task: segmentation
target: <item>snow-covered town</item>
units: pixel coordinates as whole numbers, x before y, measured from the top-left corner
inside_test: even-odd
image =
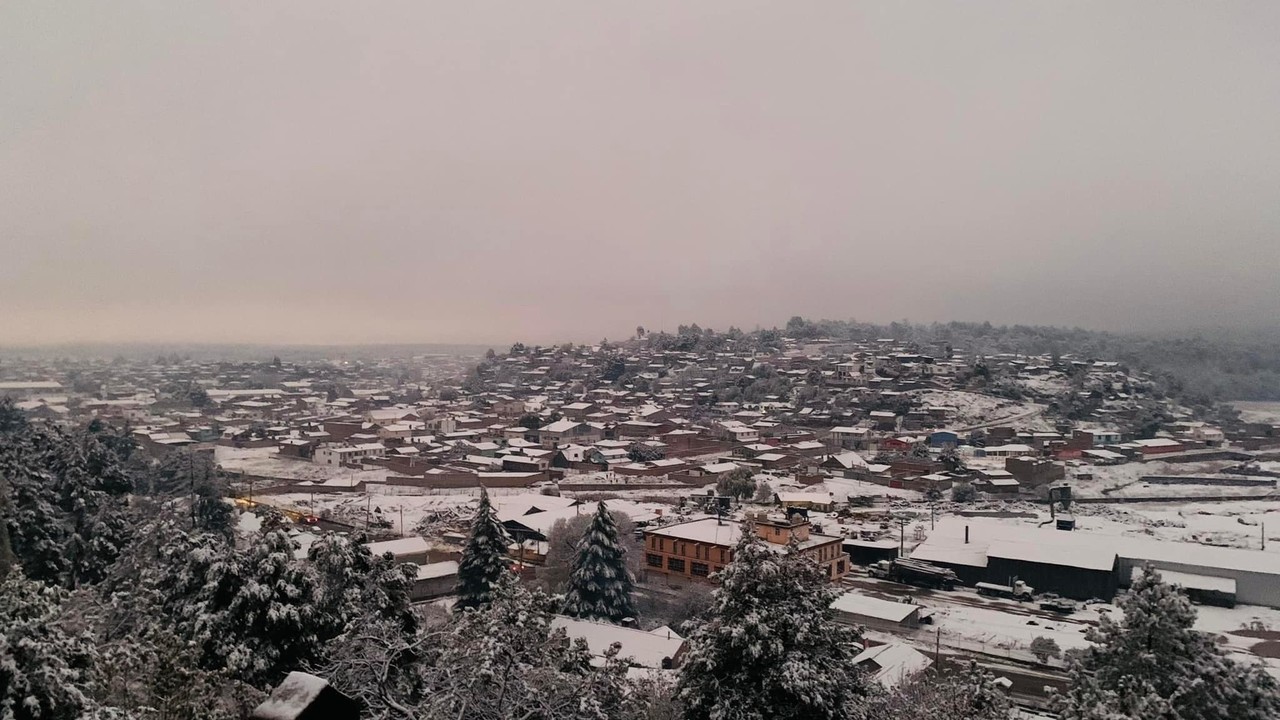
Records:
[[[137,493],[162,503],[192,506],[193,522],[225,523],[230,551],[248,563],[268,536],[292,573],[331,572],[352,542],[381,574],[403,572],[404,612],[427,617],[487,604],[495,591],[472,576],[481,531],[500,574],[550,602],[548,623],[599,663],[621,663],[627,678],[675,688],[700,654],[697,632],[734,582],[728,574],[747,547],[798,558],[817,572],[823,614],[857,638],[846,663],[888,693],[924,673],[971,671],[1018,712],[1051,717],[1072,687],[1072,667],[1126,617],[1123,599],[1155,576],[1195,608],[1191,632],[1210,639],[1220,657],[1280,678],[1280,412],[1196,402],[1143,369],[1105,358],[1006,352],[986,355],[943,341],[902,338],[849,339],[851,331],[793,319],[784,330],[718,333],[693,326],[592,345],[524,346],[459,355],[207,361],[173,354],[135,360],[7,361],[0,387],[14,422],[68,429],[89,425],[110,445],[130,448],[121,467]],[[20,520],[9,532],[18,555],[49,552]],[[628,581],[600,596],[578,585],[619,573]],[[78,575],[42,556],[26,572]],[[40,516],[19,493],[16,518]],[[295,659],[298,683],[310,666]]]
[[[491,2],[54,2],[0,1],[0,720],[1280,720],[1280,2],[1266,0],[1082,2],[1067,0]]]

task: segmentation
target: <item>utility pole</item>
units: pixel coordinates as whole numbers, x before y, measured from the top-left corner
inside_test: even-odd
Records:
[[[911,523],[913,519],[912,517],[905,515],[900,515],[893,518],[894,522],[900,525],[900,548],[899,557],[902,557],[905,553],[905,527]]]

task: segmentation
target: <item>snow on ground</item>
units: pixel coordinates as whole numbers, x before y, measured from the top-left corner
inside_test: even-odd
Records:
[[[1055,372],[1046,375],[1033,377],[1020,377],[1013,380],[1016,384],[1022,387],[1025,392],[1045,398],[1052,398],[1067,392],[1070,388],[1069,379],[1062,373]]]
[[[1248,422],[1271,423],[1280,423],[1280,402],[1260,401],[1237,401],[1230,404],[1240,411],[1242,419]]]
[[[923,500],[923,493],[917,491],[898,488],[892,488],[874,483],[846,478],[828,478],[822,483],[824,490],[816,487],[809,491],[828,492],[833,493],[837,500],[842,501],[851,496],[866,496],[896,498],[912,500]]]
[[[1025,650],[1036,637],[1047,637],[1055,640],[1062,650],[1079,647],[1086,647],[1090,644],[1085,638],[1085,632],[1089,625],[1085,623],[1079,613],[1061,621],[1030,617],[1024,614],[1008,612],[995,608],[951,605],[937,608],[934,617],[935,629],[942,631],[944,641],[950,635],[960,636],[994,654],[1008,654],[1000,651]]]
[[[1230,495],[1234,490],[1256,495],[1265,492],[1266,488],[1234,488],[1217,486],[1141,485],[1139,478],[1152,475],[1213,475],[1236,463],[1229,461],[1211,461],[1180,463],[1153,461],[1142,463],[1133,462],[1112,466],[1081,466],[1068,469],[1068,480],[1077,495],[1084,497],[1103,496],[1102,491],[1125,487],[1124,491],[1112,494],[1121,497],[1127,494],[1167,495],[1221,494]],[[1091,479],[1081,479],[1079,473],[1092,474]],[[1125,486],[1136,486],[1131,489]]]
[[[282,458],[274,447],[258,448],[239,448],[216,446],[215,451],[215,460],[227,472],[249,474],[283,479],[320,481],[338,479],[349,479],[353,482],[385,482],[388,471],[384,469],[366,470],[359,471],[335,466],[320,465],[304,460]]]
[[[1280,505],[1272,501],[1241,500],[1198,504],[1193,502],[1172,504],[1164,503],[1115,505],[1079,505],[1074,507],[1078,531],[1108,535],[1123,535],[1258,550],[1262,549],[1262,525],[1269,525],[1266,553],[1280,553]]]

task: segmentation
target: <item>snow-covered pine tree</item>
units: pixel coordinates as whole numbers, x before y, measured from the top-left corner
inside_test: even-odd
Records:
[[[629,691],[626,675],[629,664],[617,657],[617,647],[605,655],[603,664],[594,662],[584,640],[570,640],[562,629],[553,629],[554,601],[542,592],[523,588],[511,573],[498,576],[490,590],[488,606],[455,616],[439,642],[440,657],[425,670],[427,689],[414,717],[463,717],[481,720],[500,720],[516,717],[534,717],[549,720],[600,720],[637,717],[632,709],[648,701]]]
[[[374,616],[395,622],[409,632],[416,624],[416,616],[412,610],[409,596],[416,573],[416,566],[409,563],[396,563],[389,554],[376,557],[358,540],[331,533],[315,541],[308,550],[308,558],[317,575],[318,583],[317,599],[321,612],[333,622],[335,635],[346,631],[352,623],[364,617]]]
[[[93,705],[87,692],[94,651],[89,639],[66,632],[60,621],[60,606],[65,592],[27,579],[15,567],[0,584],[0,717],[15,720],[71,720],[82,717]]]
[[[790,548],[785,554],[763,544],[750,524],[746,524],[732,561],[719,575],[720,585],[714,592],[711,607],[689,637],[687,653],[681,667],[678,693],[690,720],[733,718],[737,720],[819,720],[851,717],[867,693],[866,677],[850,663],[857,650],[855,631],[835,622],[830,606],[837,593],[819,566]]]
[[[1124,614],[1119,623],[1104,616],[1099,627],[1087,636],[1095,645],[1074,659],[1070,667],[1071,685],[1060,704],[1064,720],[1110,720],[1159,718],[1163,720],[1257,720],[1280,717],[1280,691],[1275,680],[1259,667],[1241,665],[1226,657],[1209,636],[1193,630],[1196,612],[1185,595],[1163,581],[1158,573],[1149,567],[1117,601]]]
[[[53,426],[5,420],[6,429],[0,436],[0,475],[5,476],[5,522],[12,555],[30,579],[72,587],[100,581],[131,536],[124,516],[127,509],[126,495],[132,487],[113,449],[102,442],[100,434],[83,430],[65,432]]]
[[[322,613],[316,602],[317,584],[314,570],[294,558],[295,546],[285,530],[276,530],[259,535],[248,549],[240,553],[213,548],[216,557],[192,556],[192,561],[205,578],[196,601],[183,608],[187,631],[201,647],[201,664],[207,669],[224,669],[233,676],[262,689],[273,687],[287,672],[319,659],[334,623]]]
[[[616,524],[604,502],[600,502],[590,525],[580,541],[573,561],[564,602],[564,612],[571,616],[619,622],[636,614],[632,597],[634,583],[625,561],[625,551],[620,544]]]
[[[490,602],[493,585],[510,570],[508,555],[509,537],[495,514],[486,491],[482,487],[479,506],[472,524],[470,536],[459,561],[458,582],[458,599],[454,609],[459,611],[487,606]]]

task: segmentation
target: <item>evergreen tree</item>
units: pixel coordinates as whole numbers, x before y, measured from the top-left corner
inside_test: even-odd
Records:
[[[486,607],[458,615],[440,641],[440,655],[426,672],[429,691],[413,717],[434,718],[464,717],[479,720],[505,720],[509,718],[537,718],[545,720],[624,720],[633,716],[629,707],[646,702],[627,690],[627,663],[617,657],[617,647],[607,653],[603,663],[594,663],[584,641],[570,641],[563,630],[552,629],[554,602],[542,592],[524,590],[509,572],[494,580]]]
[[[458,582],[458,598],[455,608],[459,611],[487,606],[490,602],[493,585],[510,572],[508,556],[509,536],[495,515],[486,490],[482,488],[479,506],[472,524],[470,536],[459,561]]]
[[[192,513],[195,527],[198,531],[232,539],[236,520],[235,510],[225,501],[218,485],[211,481],[198,483]]]
[[[570,573],[563,612],[572,616],[619,622],[636,614],[632,598],[634,581],[626,565],[624,549],[620,546],[616,525],[604,502],[600,502],[591,524],[579,543]]]
[[[682,665],[678,693],[691,720],[718,719],[752,720],[845,718],[855,711],[866,693],[866,679],[850,662],[857,651],[855,631],[835,622],[830,607],[837,593],[817,564],[799,554],[794,545],[784,554],[764,545],[750,524],[745,526],[731,562],[719,575],[720,585],[713,593],[712,606],[689,638],[687,653]]]
[[[191,561],[198,566],[192,577],[203,575],[203,583],[195,602],[183,607],[184,625],[201,649],[201,663],[206,669],[222,670],[261,689],[273,686],[287,672],[319,659],[334,622],[323,614],[317,602],[317,581],[313,570],[294,559],[295,545],[283,529],[260,534],[249,548],[242,552],[215,547],[196,554]]]
[[[131,538],[125,515],[127,508],[126,495],[133,488],[112,445],[103,441],[104,434],[85,429],[67,433],[50,425],[6,422],[7,431],[0,435],[0,474],[4,479],[6,513],[3,519],[11,553],[29,578],[70,587],[99,581]]]
[[[320,538],[309,548],[308,559],[317,576],[317,602],[322,614],[331,623],[330,634],[335,635],[345,632],[355,623],[371,617],[396,623],[406,632],[416,627],[416,616],[411,608],[410,591],[416,576],[416,566],[410,563],[396,563],[390,554],[375,557],[361,541],[331,533]]]
[[[1184,594],[1162,581],[1158,573],[1149,568],[1117,602],[1124,614],[1119,623],[1104,616],[1098,629],[1091,629],[1087,637],[1095,644],[1074,658],[1070,668],[1071,686],[1061,702],[1062,717],[1068,720],[1253,720],[1280,717],[1280,692],[1275,681],[1261,667],[1239,665],[1224,655],[1209,636],[1193,630],[1196,612]]]
[[[64,592],[27,579],[15,568],[0,584],[0,717],[9,720],[74,720],[83,717],[93,704],[86,691],[95,650],[88,639],[68,632],[62,626],[60,613]]]

